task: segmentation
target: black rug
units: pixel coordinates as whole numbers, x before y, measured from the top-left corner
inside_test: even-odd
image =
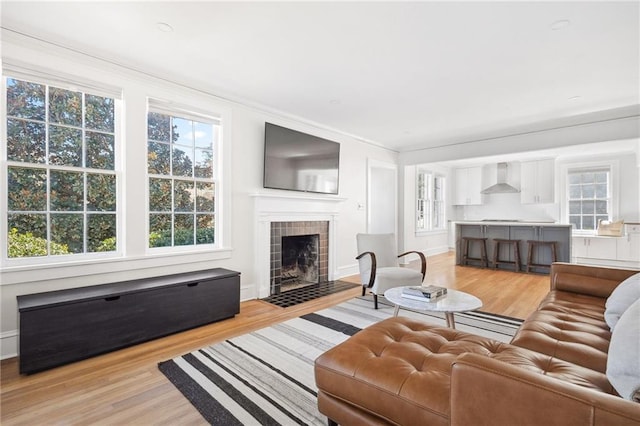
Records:
[[[337,280],[339,281],[331,281],[323,283],[314,284],[280,293],[260,300],[262,300],[284,308],[325,296],[360,286],[361,285],[357,284]]]

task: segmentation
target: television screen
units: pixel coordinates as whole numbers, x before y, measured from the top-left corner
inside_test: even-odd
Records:
[[[339,157],[340,147],[339,143],[286,128],[269,123],[265,123],[264,178],[264,187],[268,188],[320,193],[338,194]]]

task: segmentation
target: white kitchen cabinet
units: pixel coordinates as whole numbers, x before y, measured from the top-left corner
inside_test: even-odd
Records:
[[[587,237],[583,236],[574,236],[572,239],[572,255],[576,260],[577,263],[592,263],[589,261],[608,260],[617,260],[617,243],[618,237],[605,237],[591,236]]]
[[[481,193],[482,187],[482,167],[455,168],[455,184],[454,205],[478,205],[482,204],[482,197]]]
[[[537,160],[535,161],[527,161],[521,163],[521,203],[525,204],[546,203],[554,203],[554,160]]]
[[[625,235],[617,239],[617,256],[618,260],[626,262],[632,262],[636,266],[640,266],[640,225],[625,224]]]

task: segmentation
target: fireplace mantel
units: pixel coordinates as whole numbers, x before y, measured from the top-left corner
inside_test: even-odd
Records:
[[[336,275],[335,269],[336,265],[336,232],[340,209],[340,204],[347,199],[323,194],[262,192],[249,195],[254,199],[254,209],[256,220],[256,238],[255,253],[257,277],[256,290],[258,298],[268,297],[270,293],[270,244],[271,222],[320,221],[325,221],[329,222],[328,267],[328,280],[334,280]]]

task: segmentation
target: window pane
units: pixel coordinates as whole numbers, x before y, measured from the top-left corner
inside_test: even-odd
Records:
[[[195,177],[202,178],[211,178],[213,175],[213,152],[208,150],[196,149],[195,152]]]
[[[214,137],[213,132],[214,126],[210,124],[194,122],[194,133],[195,145],[196,147],[205,148],[211,149],[214,144]]]
[[[85,119],[85,127],[91,129],[114,133],[114,120],[115,116],[114,109],[114,100],[115,99],[86,94],[85,97],[86,108]]]
[[[82,126],[82,94],[79,92],[74,92],[59,88],[50,87],[49,92],[49,118],[52,123],[57,123],[74,126]]]
[[[46,233],[47,226],[45,214],[8,214],[8,257],[12,258],[38,256],[46,256],[48,252],[47,246]]]
[[[82,167],[82,130],[56,126],[49,126],[49,160],[51,164]]]
[[[581,216],[570,216],[569,218],[569,222],[572,224],[575,229],[582,229],[581,226]]]
[[[69,253],[80,253],[84,252],[83,242],[84,236],[84,222],[82,214],[51,214],[51,241],[59,244],[66,245],[68,248]]]
[[[91,214],[87,216],[87,246],[88,252],[101,252],[116,251],[116,216],[113,214]]]
[[[171,222],[171,214],[150,214],[149,223],[149,247],[163,247],[172,245],[171,230],[172,225]]]
[[[50,187],[50,208],[54,211],[84,211],[84,190],[83,173],[63,171],[56,171],[52,170],[50,173],[51,178]]]
[[[577,185],[571,185],[569,188],[569,198],[572,199],[580,199],[581,197],[581,187]]]
[[[148,173],[153,174],[170,175],[170,145],[165,143],[149,142],[148,145]]]
[[[582,221],[582,229],[589,230],[593,230],[595,229],[595,225],[594,218],[593,216],[583,216]]]
[[[581,212],[581,202],[579,201],[570,201],[569,204],[569,214],[580,214]]]
[[[148,139],[158,141],[169,143],[171,140],[171,130],[170,117],[159,113],[149,112],[148,117]]]
[[[593,201],[583,201],[582,204],[582,213],[585,214],[593,214],[595,211],[595,202]]]
[[[194,245],[194,214],[176,214],[174,217],[174,245],[178,246],[181,245]]]
[[[115,145],[114,136],[107,134],[87,131],[86,134],[86,166],[90,168],[108,170],[114,170],[115,159],[114,155],[115,149]]]
[[[570,185],[579,184],[581,183],[581,175],[578,173],[570,173],[569,176],[569,183]]]
[[[189,181],[180,181],[176,180],[174,183],[174,210],[177,212],[194,212],[194,183]]]
[[[193,149],[178,146],[174,146],[173,151],[173,159],[172,163],[173,167],[173,175],[176,176],[193,177]]]
[[[595,202],[595,209],[596,214],[608,214],[608,202],[599,200]]]
[[[196,210],[199,212],[214,212],[214,205],[215,189],[214,184],[204,183],[197,183],[196,202]]]
[[[45,87],[44,85],[8,78],[7,81],[7,115],[17,117],[45,121]]]
[[[35,122],[16,119],[7,119],[7,159],[14,161],[21,161],[33,163],[45,163],[46,149],[46,139],[45,124]]]
[[[584,172],[586,173],[582,173],[582,177],[581,179],[583,184],[592,183],[594,183],[595,179],[594,173],[590,172]]]
[[[196,218],[197,223],[196,234],[196,244],[213,244],[215,239],[214,236],[214,215],[205,215],[199,214]]]
[[[597,184],[594,186],[595,190],[595,198],[607,198],[607,185],[605,184]]]
[[[602,171],[600,172],[596,172],[594,175],[594,181],[597,183],[607,183],[608,179],[608,172],[606,171]]]
[[[115,175],[99,174],[87,174],[87,210],[92,211],[115,211],[116,207],[116,179]]]
[[[149,211],[168,212],[172,211],[172,189],[171,180],[163,179],[149,178]]]
[[[582,198],[593,198],[595,193],[594,185],[584,185],[582,188]]]
[[[47,201],[46,190],[47,192],[46,183],[47,177],[46,170],[16,167],[8,167],[8,211],[45,211]]]
[[[173,118],[173,135],[172,142],[189,147],[194,146],[194,140],[193,123],[192,121],[180,118]]]

